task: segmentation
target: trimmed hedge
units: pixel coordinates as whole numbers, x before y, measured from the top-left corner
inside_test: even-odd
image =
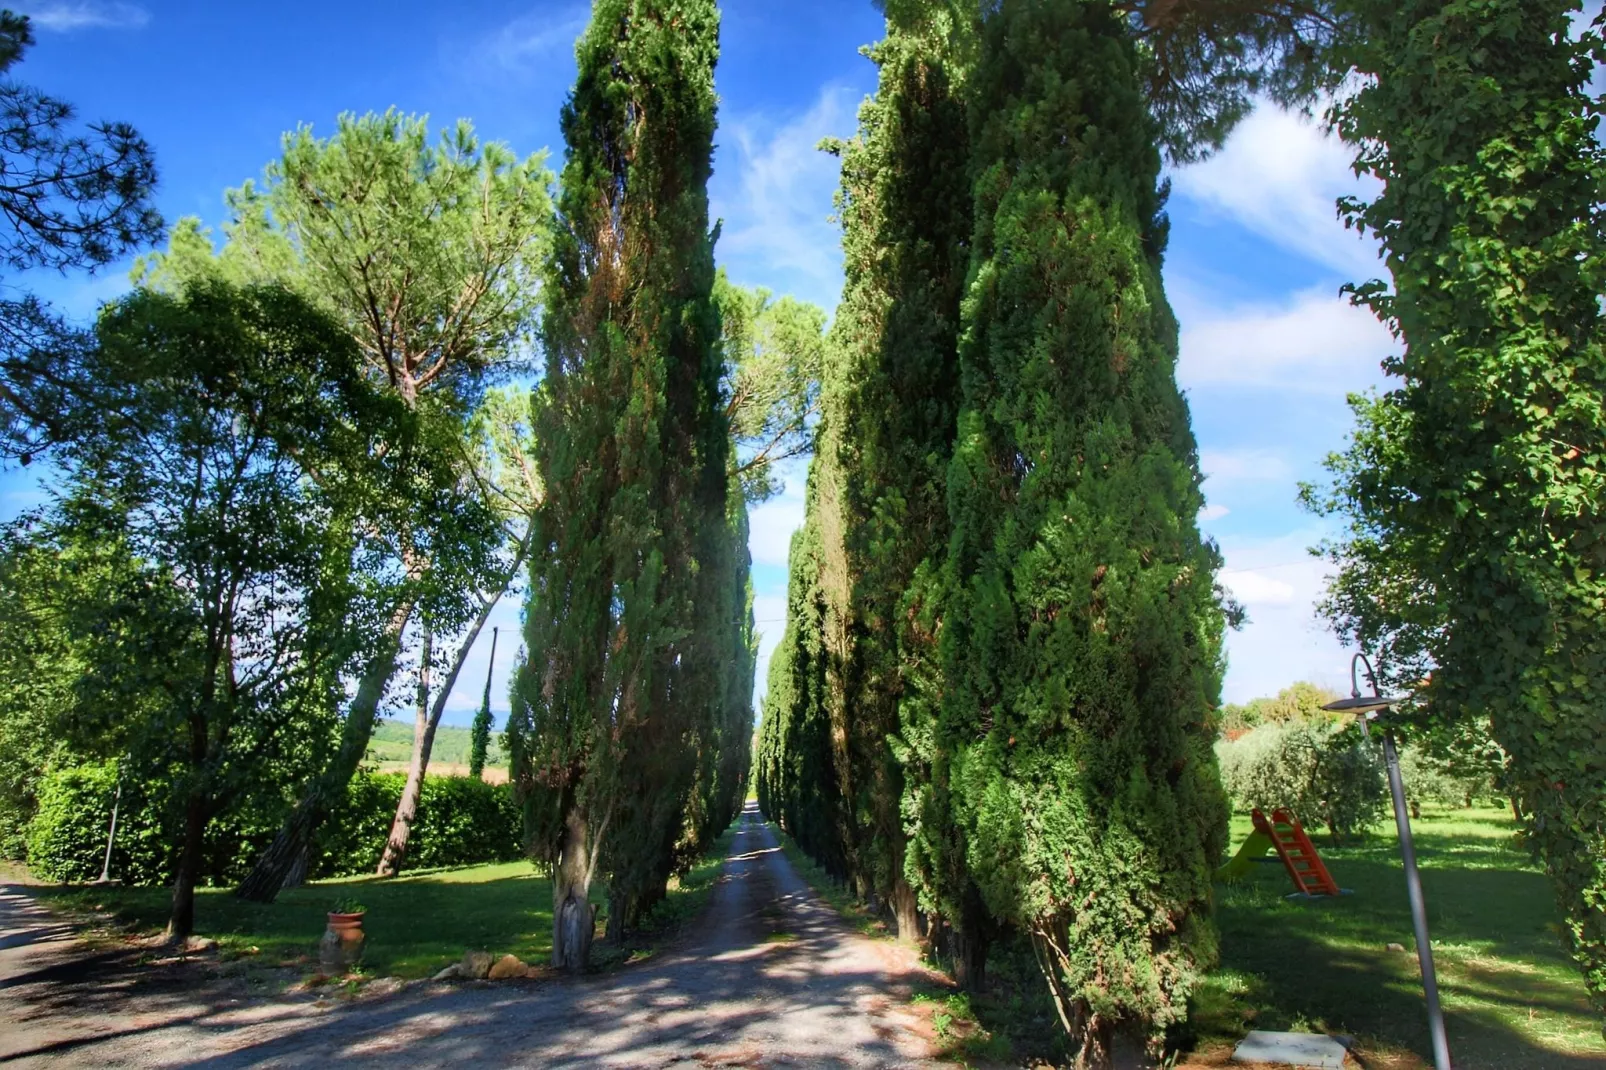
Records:
[[[515,859],[522,856],[522,822],[510,784],[493,785],[472,778],[428,776],[425,780],[409,845],[409,868],[467,865]],[[101,871],[117,775],[115,762],[59,769],[44,776],[38,792],[39,806],[27,832],[27,861],[34,874],[51,881],[74,882],[96,879]],[[359,773],[318,834],[312,848],[311,876],[318,878],[370,872],[377,866],[406,777],[401,773]],[[125,780],[111,867],[112,876],[128,884],[165,884],[170,881],[179,825],[168,784]],[[251,798],[209,825],[204,883],[227,886],[243,878],[258,854],[272,839],[289,808],[288,800],[276,797],[267,800]]]

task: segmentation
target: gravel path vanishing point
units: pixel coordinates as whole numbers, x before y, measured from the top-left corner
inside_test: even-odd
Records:
[[[908,1004],[911,983],[929,977],[911,950],[858,935],[812,893],[784,857],[771,830],[748,804],[706,913],[683,942],[649,961],[593,978],[527,984],[412,984],[390,996],[353,1002],[255,998],[225,982],[196,987],[193,965],[137,966],[137,952],[89,950],[65,926],[12,886],[0,886],[0,1066],[323,1066],[334,1062],[399,1066],[663,1067],[916,1067],[930,1064],[929,1029]]]

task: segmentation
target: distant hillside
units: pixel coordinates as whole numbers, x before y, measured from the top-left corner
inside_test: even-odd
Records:
[[[369,760],[388,767],[398,764],[405,768],[411,757],[414,730],[412,723],[386,719],[377,723],[367,754]],[[437,730],[432,748],[430,766],[431,772],[446,772],[444,766],[467,766],[471,747],[471,729],[443,724]],[[507,759],[502,750],[499,726],[493,730],[486,762],[487,768],[505,769]]]

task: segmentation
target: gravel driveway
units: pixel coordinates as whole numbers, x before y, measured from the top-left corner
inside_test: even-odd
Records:
[[[413,984],[385,998],[354,1002],[255,998],[226,979],[196,988],[192,963],[167,968],[136,965],[137,952],[90,950],[15,887],[0,887],[0,1065],[143,1066],[191,1065],[313,1067],[333,1062],[413,1067],[471,1063],[488,1066],[609,1067],[711,1066],[908,1067],[929,1065],[928,1028],[907,1003],[910,984],[927,976],[911,951],[852,932],[797,876],[752,805],[744,812],[707,912],[684,943],[644,963],[593,978],[557,982],[471,985]]]

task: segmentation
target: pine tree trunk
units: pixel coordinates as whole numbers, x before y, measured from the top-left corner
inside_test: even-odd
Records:
[[[173,888],[171,912],[165,939],[170,943],[177,943],[188,937],[194,930],[195,889],[202,862],[206,816],[204,798],[193,790],[186,803],[184,836],[180,851]]]
[[[297,863],[310,849],[312,835],[327,813],[329,807],[344,791],[365,756],[382,698],[399,661],[401,638],[415,606],[410,599],[397,607],[379,648],[361,680],[344,722],[339,748],[320,775],[312,783],[269,847],[264,851],[234,895],[255,902],[271,903],[287,883]]]
[[[553,870],[553,941],[552,962],[555,967],[574,973],[583,971],[587,965],[595,928],[595,911],[589,900],[589,889],[596,846],[590,840],[590,829],[585,815],[576,807],[566,817],[560,857]]]

